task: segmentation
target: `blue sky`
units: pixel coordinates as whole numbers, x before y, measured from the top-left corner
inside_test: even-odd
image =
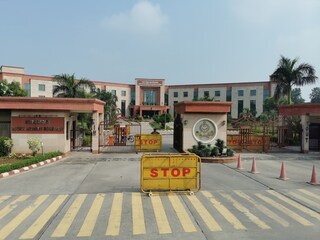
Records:
[[[66,73],[75,73],[76,77],[84,77],[94,80],[125,83],[133,83],[136,77],[155,78],[165,78],[168,85],[181,84],[268,81],[270,75],[276,67],[281,54],[290,58],[299,57],[300,63],[307,62],[314,66],[320,78],[320,0],[163,0],[159,1],[149,0],[93,0],[58,0],[52,1],[30,0],[0,0],[1,12],[0,27],[1,31],[0,42],[0,65],[24,66],[26,74],[51,75]],[[320,79],[317,84],[302,88],[302,95],[308,102],[311,89],[320,85]]]

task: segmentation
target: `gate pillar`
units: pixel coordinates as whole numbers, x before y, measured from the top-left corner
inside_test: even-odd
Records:
[[[92,144],[92,153],[94,154],[98,154],[99,152],[99,130],[98,130],[100,122],[103,120],[103,114],[97,112],[93,112],[92,115]]]
[[[231,102],[223,102],[201,101],[185,101],[174,104],[174,109],[178,116],[175,120],[179,120],[178,128],[175,127],[174,131],[175,141],[179,141],[180,139],[180,144],[175,142],[175,148],[179,151],[185,151],[191,148],[199,142],[206,144],[214,145],[216,140],[219,139],[223,140],[226,144],[227,136],[227,114],[231,109]]]

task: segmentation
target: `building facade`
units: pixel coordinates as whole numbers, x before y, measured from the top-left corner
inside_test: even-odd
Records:
[[[136,116],[138,115],[148,117],[166,112],[170,112],[174,116],[174,104],[183,101],[192,101],[204,98],[212,98],[216,102],[223,102],[228,101],[232,102],[231,109],[231,114],[232,118],[237,118],[244,109],[249,109],[258,116],[263,112],[263,102],[266,98],[274,95],[276,84],[270,81],[234,83],[204,84],[196,84],[188,85],[184,84],[178,85],[165,85],[165,79],[157,79],[135,78],[135,84],[127,84],[108,82],[96,81],[92,80],[97,89],[109,91],[118,97],[117,106],[120,110],[123,116]],[[53,77],[47,76],[31,75],[23,73],[25,68],[8,66],[1,66],[0,71],[0,80],[5,80],[10,83],[14,81],[20,83],[21,87],[28,91],[28,96],[35,97],[53,97],[53,90],[57,83],[52,81]]]

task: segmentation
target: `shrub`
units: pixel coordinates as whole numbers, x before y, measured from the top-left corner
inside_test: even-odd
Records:
[[[188,149],[188,151],[194,153],[199,156],[202,157],[214,157],[221,156],[223,151],[223,149],[227,148],[226,155],[231,157],[234,156],[234,152],[231,148],[225,147],[224,142],[223,140],[219,139],[217,139],[215,146],[211,146],[210,144],[206,145],[201,142],[197,142],[197,145],[193,145],[191,149]]]
[[[1,165],[0,166],[0,173],[7,172],[11,171],[12,170],[21,168],[27,166],[49,159],[63,154],[63,153],[59,151],[55,151],[55,152],[46,153],[43,155],[36,156],[32,157],[33,158],[19,160],[19,162],[12,163]]]
[[[29,144],[29,148],[32,152],[32,154],[34,157],[39,150],[40,152],[41,147],[41,143],[40,139],[36,138],[31,138],[27,140],[28,146]]]
[[[13,146],[12,141],[10,138],[6,137],[0,137],[0,156],[5,156],[9,155],[9,154],[11,151],[12,146]],[[10,146],[10,140],[12,145],[11,148]]]

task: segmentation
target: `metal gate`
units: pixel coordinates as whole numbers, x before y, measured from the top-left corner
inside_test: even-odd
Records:
[[[71,146],[70,147],[71,151],[92,151],[92,134],[91,130],[85,130],[81,128],[77,127],[76,127],[71,130],[70,131],[70,142]]]
[[[174,148],[180,152],[183,152],[183,127],[181,117],[180,113],[179,115],[178,113],[174,121]]]
[[[129,122],[122,119],[117,121],[119,122],[113,125],[109,125],[108,122],[101,122],[99,126],[99,153],[118,152],[136,152],[135,141],[135,136],[141,133],[141,127],[140,123],[134,122]]]

